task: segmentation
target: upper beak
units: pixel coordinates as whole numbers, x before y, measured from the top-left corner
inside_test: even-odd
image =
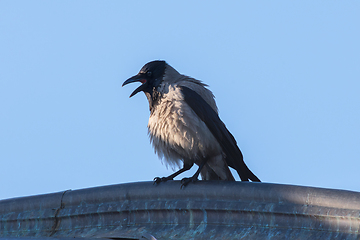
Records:
[[[143,91],[145,90],[147,85],[147,81],[143,76],[139,75],[136,75],[126,80],[122,85],[123,86],[127,85],[127,84],[136,82],[140,82],[143,84],[139,86],[139,87],[134,90],[130,96],[131,97],[138,93],[138,92]]]

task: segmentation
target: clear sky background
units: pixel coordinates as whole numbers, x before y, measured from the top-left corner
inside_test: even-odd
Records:
[[[146,62],[162,58],[180,72],[204,81],[215,94],[221,118],[235,137],[249,167],[263,182],[300,185],[360,191],[360,1],[222,1],[104,1],[2,1],[0,3],[0,199],[129,182],[150,181],[156,176],[164,176],[173,172],[164,166],[154,153],[147,136],[148,102],[142,92],[129,100],[129,95],[139,84],[132,84],[122,88],[122,83],[129,77],[137,73]],[[191,172],[181,175],[178,179],[195,173],[195,167]]]

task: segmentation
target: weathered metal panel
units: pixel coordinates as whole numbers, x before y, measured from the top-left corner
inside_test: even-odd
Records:
[[[24,237],[22,236],[30,237],[49,236],[55,228],[54,218],[60,207],[63,194],[61,191],[61,193],[57,193],[42,195],[9,199],[0,201],[0,237],[8,237],[12,236],[17,237]]]
[[[306,239],[360,239],[360,193],[348,191],[296,186],[262,183],[209,181],[201,181],[189,185],[184,189],[180,189],[180,181],[171,181],[154,186],[151,182],[132,183],[70,191],[46,195],[6,200],[0,201],[0,237],[13,237],[26,236],[45,237],[120,238],[139,239],[149,233],[159,239]]]
[[[53,239],[60,240],[92,240],[98,240],[98,238],[65,238],[59,237],[61,238],[45,237],[7,237],[1,238],[0,236],[0,240],[55,240]],[[116,240],[120,240],[122,239],[118,239]]]

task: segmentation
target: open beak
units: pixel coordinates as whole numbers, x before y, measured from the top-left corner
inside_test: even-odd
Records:
[[[122,85],[123,86],[127,85],[127,84],[136,82],[140,82],[143,84],[139,86],[139,87],[134,90],[130,96],[131,97],[140,92],[145,90],[147,86],[147,80],[142,76],[138,74],[126,80]]]

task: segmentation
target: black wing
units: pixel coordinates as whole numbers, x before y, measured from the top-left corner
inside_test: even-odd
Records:
[[[180,86],[185,101],[206,125],[217,140],[222,148],[226,156],[226,161],[229,166],[235,169],[238,173],[242,181],[247,181],[249,180],[259,182],[261,181],[250,171],[246,165],[243,160],[243,156],[240,150],[237,145],[235,138],[233,136],[228,130],[225,125],[221,120],[218,115],[210,106],[199,94],[187,87]]]

